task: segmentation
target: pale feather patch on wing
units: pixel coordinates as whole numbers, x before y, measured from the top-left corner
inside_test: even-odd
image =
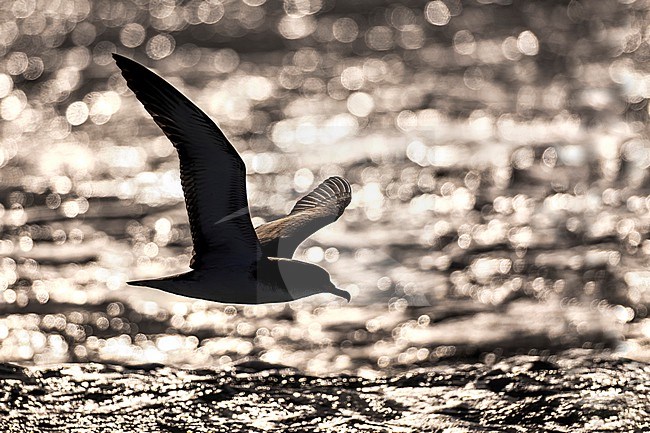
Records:
[[[245,215],[249,214],[249,208],[247,207],[243,207],[245,208],[240,209],[233,213],[222,218],[218,221],[214,223],[215,225],[223,223],[235,218]]]

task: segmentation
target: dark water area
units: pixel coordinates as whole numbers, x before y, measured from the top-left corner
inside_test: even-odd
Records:
[[[648,119],[650,40],[647,29],[650,4],[642,0],[548,2],[520,1],[266,1],[24,0],[0,3],[0,363],[0,427],[5,431],[334,431],[647,431],[650,351],[650,195]],[[339,287],[353,294],[350,304],[326,294],[281,305],[240,306],[209,303],[126,285],[126,281],[186,271],[192,251],[174,149],[128,90],[109,54],[118,52],[154,68],[217,121],[247,163],[249,200],[254,226],[286,214],[295,201],[328,176],[342,175],[352,183],[353,200],[342,217],[304,243],[294,257],[326,267]]]
[[[9,364],[0,365],[0,427],[7,432],[38,431],[101,432],[114,431],[151,432],[207,432],[216,431],[249,432],[284,431],[332,432],[341,431],[370,432],[485,432],[646,431],[650,426],[650,393],[647,386],[650,375],[650,366],[635,361],[596,357],[585,350],[562,353],[556,362],[528,356],[509,358],[489,368],[484,364],[446,364],[380,378],[368,379],[346,375],[323,377],[304,375],[290,368],[261,362],[244,362],[226,370],[180,370],[158,365],[122,367],[106,364],[69,364],[59,367],[23,368]]]

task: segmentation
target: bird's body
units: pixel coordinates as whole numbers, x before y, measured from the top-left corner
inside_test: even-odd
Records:
[[[309,273],[313,270],[312,265],[299,261],[276,258],[262,258],[253,265],[247,267],[235,266],[223,268],[213,268],[194,270],[185,273],[149,280],[135,281],[128,283],[134,285],[152,287],[179,295],[225,303],[248,304],[258,304],[278,302],[286,302],[319,293],[310,288],[315,282],[309,280],[313,277]],[[329,275],[321,268],[323,278],[321,282],[330,285],[330,292],[347,298],[347,292],[337,289],[333,284],[329,283]],[[301,270],[305,270],[304,275],[298,274]]]
[[[291,259],[297,246],[313,233],[338,218],[350,202],[351,190],[349,183],[341,177],[328,178],[307,195],[298,201],[289,215],[253,229],[248,207],[244,163],[234,148],[212,120],[170,84],[143,66],[127,58],[113,54],[129,87],[173,144],[179,155],[181,179],[190,225],[194,249],[190,272],[154,279],[128,282],[132,285],[151,287],[175,294],[225,303],[250,304],[285,302],[319,293],[331,293],[349,299],[349,293],[334,287],[326,270],[316,265]]]

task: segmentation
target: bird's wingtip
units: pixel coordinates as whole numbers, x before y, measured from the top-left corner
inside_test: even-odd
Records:
[[[115,62],[119,67],[123,69],[124,67],[131,66],[138,63],[127,57],[117,53],[113,52],[111,54]]]

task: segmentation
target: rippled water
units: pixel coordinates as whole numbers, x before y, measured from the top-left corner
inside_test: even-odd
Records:
[[[383,378],[367,379],[351,376],[320,377],[305,375],[285,367],[257,362],[241,363],[228,370],[179,370],[157,365],[122,367],[104,364],[73,364],[60,367],[23,369],[9,365],[0,366],[1,391],[5,397],[0,405],[0,425],[7,431],[108,431],[117,429],[121,431],[206,432],[224,429],[237,432],[298,431],[410,432],[415,431],[457,432],[532,431],[554,432],[573,431],[642,431],[650,426],[648,408],[650,404],[647,383],[650,378],[650,368],[645,364],[592,357],[588,351],[564,353],[558,363],[527,356],[509,358],[491,368],[483,364],[462,364],[444,365]]]
[[[0,360],[28,366],[3,377],[7,423],[34,416],[33,428],[60,428],[72,422],[70,413],[105,413],[117,427],[141,425],[120,415],[149,386],[170,387],[142,398],[147,428],[173,432],[181,410],[205,393],[227,395],[223,408],[207,398],[209,420],[239,417],[233,407],[250,406],[287,426],[294,415],[302,429],[319,423],[306,409],[288,410],[283,401],[322,409],[331,428],[351,421],[359,432],[387,424],[391,432],[417,427],[414,417],[441,413],[468,424],[430,418],[440,431],[495,429],[516,413],[594,410],[593,419],[621,421],[621,428],[570,413],[563,425],[573,431],[641,429],[647,416],[647,392],[636,381],[647,376],[650,353],[649,189],[650,143],[647,138],[648,59],[647,6],[643,1],[574,1],[566,5],[498,2],[363,2],[247,0],[243,3],[212,1],[76,1],[40,2],[25,0],[0,4],[0,167]],[[296,256],[325,266],[339,286],[354,295],[349,305],[326,294],[286,305],[232,306],[187,299],[144,288],[125,286],[125,281],[187,270],[191,248],[174,150],[128,90],[109,54],[116,51],[153,67],[217,120],[247,163],[250,203],[255,225],[285,214],[299,197],[329,175],[344,175],[353,185],[353,201],[340,220],[307,240]],[[521,407],[528,391],[514,397],[505,390],[533,387],[520,373],[499,372],[495,364],[518,365],[523,356],[559,365],[543,387],[559,406]],[[242,361],[297,368],[267,376],[239,371]],[[71,406],[51,421],[34,415],[53,408],[54,396],[65,396]],[[296,381],[320,386],[318,399],[282,388]],[[198,431],[207,418],[189,410],[182,425]],[[508,385],[484,388],[480,375],[495,374]],[[519,424],[565,431],[531,415]],[[464,399],[507,402],[506,415],[490,404],[463,403]],[[144,370],[114,367],[152,363],[167,366]],[[568,381],[572,392],[557,391],[557,378]],[[170,412],[154,421],[148,417],[161,406]],[[431,386],[444,370],[443,390]],[[620,401],[606,412],[603,401]],[[592,382],[617,384],[593,389]],[[126,385],[107,391],[106,383]],[[238,381],[251,381],[252,392]]]

